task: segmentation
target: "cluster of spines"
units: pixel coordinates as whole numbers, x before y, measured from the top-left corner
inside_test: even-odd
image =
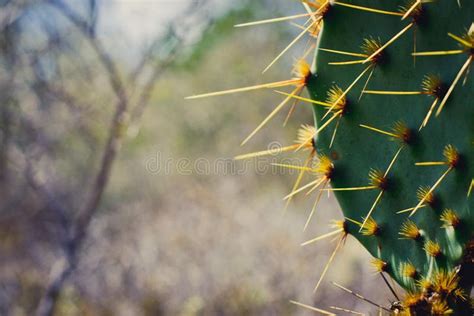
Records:
[[[301,1],[308,13],[238,25],[246,26],[290,20],[304,17],[309,18],[304,25],[297,25],[302,31],[269,65],[264,72],[272,66],[307,33],[314,39],[318,36],[325,18],[333,6],[342,6],[347,8],[381,14],[401,17],[402,20],[411,19],[401,30],[384,43],[378,38],[369,37],[363,40],[360,52],[350,52],[318,47],[314,42],[294,66],[295,78],[278,82],[196,96],[190,98],[205,97],[265,88],[274,89],[294,85],[294,90],[289,93],[274,91],[286,97],[264,121],[244,140],[243,145],[253,136],[291,100],[295,100],[290,115],[299,100],[327,109],[318,128],[303,127],[300,131],[296,143],[278,150],[282,152],[309,149],[311,154],[302,166],[276,164],[282,167],[295,169],[301,171],[292,190],[285,198],[289,202],[294,195],[306,190],[308,195],[319,188],[319,192],[305,226],[309,224],[323,191],[379,190],[377,196],[362,222],[352,219],[334,222],[335,230],[303,243],[303,247],[331,236],[339,236],[337,244],[326,265],[316,286],[315,291],[319,286],[336,254],[349,234],[348,223],[356,224],[360,234],[366,237],[379,238],[383,228],[375,220],[372,215],[385,192],[390,189],[390,180],[389,173],[404,149],[416,142],[417,133],[426,127],[434,113],[439,116],[463,75],[467,75],[474,56],[474,23],[463,37],[448,33],[450,37],[461,45],[463,49],[426,52],[417,52],[415,42],[412,54],[414,61],[416,57],[429,56],[467,54],[467,60],[451,83],[447,85],[438,75],[426,74],[418,91],[388,91],[367,89],[376,68],[385,61],[385,50],[410,30],[415,28],[424,18],[423,5],[434,1],[422,0],[412,0],[398,11],[387,11],[356,5],[335,0],[318,0],[314,1]],[[397,120],[391,131],[365,124],[360,124],[361,128],[387,136],[392,140],[398,141],[399,145],[393,157],[384,170],[374,169],[369,170],[369,185],[349,188],[326,188],[334,175],[336,166],[328,156],[318,154],[314,139],[330,125],[335,125],[329,147],[330,149],[336,138],[338,127],[350,104],[348,94],[363,77],[367,77],[359,99],[365,94],[384,95],[422,95],[432,97],[433,101],[428,109],[425,117],[417,129],[407,127],[403,122]],[[301,97],[300,94],[313,75],[308,63],[303,60],[314,49],[340,55],[357,57],[360,59],[338,62],[329,62],[333,66],[346,66],[358,64],[368,64],[349,86],[344,89],[335,84],[327,91],[327,100],[321,101]],[[419,209],[429,206],[435,207],[437,200],[435,193],[449,174],[459,166],[461,156],[454,146],[447,144],[443,153],[445,159],[441,161],[415,163],[419,166],[439,166],[443,165],[447,167],[435,183],[428,187],[420,187],[417,192],[418,204],[413,207],[396,212],[400,214],[410,212],[410,217],[417,213]],[[382,259],[374,257],[373,264],[378,273],[398,271],[402,276],[418,286],[414,289],[425,289],[427,284],[440,284],[442,270],[435,272],[434,276],[423,276],[410,261],[400,261],[398,269]],[[399,229],[399,239],[410,239],[420,242],[423,249],[433,260],[443,255],[443,249],[436,241],[429,239],[425,232],[408,218]],[[444,229],[456,229],[462,221],[453,209],[445,209],[439,218]],[[414,292],[407,296],[405,307],[411,308],[422,300],[422,296],[415,300],[418,294]],[[432,304],[432,311],[450,311],[446,302],[441,300]],[[300,187],[304,173],[316,174],[316,179]],[[239,159],[250,158],[273,153],[271,150],[235,157]],[[474,178],[467,191],[467,196],[471,194],[474,184]],[[458,293],[463,289],[455,288]],[[310,164],[316,158],[315,165]]]

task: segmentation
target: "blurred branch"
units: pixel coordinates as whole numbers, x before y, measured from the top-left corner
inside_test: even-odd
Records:
[[[199,8],[205,6],[208,2],[208,0],[196,0],[174,20],[178,22],[176,22],[170,25],[168,33],[161,42],[169,43],[168,51],[164,60],[162,60],[154,66],[152,73],[145,83],[136,105],[135,106],[132,112],[131,119],[131,123],[137,123],[141,118],[147,105],[152,93],[154,84],[161,75],[168,67],[172,65],[178,55],[184,47],[185,43],[185,39],[178,33],[187,34],[192,26],[191,24],[185,25],[181,32],[177,32],[177,28],[182,25],[184,20],[189,17],[200,13]],[[131,80],[132,85],[134,85],[141,72],[153,57],[153,50],[158,42],[155,42],[150,48],[149,52],[143,55],[144,57],[138,65],[135,71],[132,73]],[[207,18],[206,22],[206,26],[210,24],[212,20]]]
[[[36,312],[37,316],[43,316],[52,315],[59,294],[65,282],[77,265],[77,261],[78,251],[86,235],[87,230],[92,219],[96,212],[108,182],[113,164],[121,145],[122,137],[122,127],[126,122],[127,113],[129,105],[128,96],[115,64],[95,35],[88,23],[72,11],[66,4],[56,1],[49,1],[49,3],[55,7],[77,27],[89,41],[107,72],[107,76],[114,92],[117,98],[117,102],[115,106],[115,112],[109,130],[109,135],[103,152],[101,164],[88,198],[79,213],[73,226],[70,239],[67,245],[65,262],[59,266],[58,271],[51,276],[52,278],[41,300]]]
[[[116,64],[96,37],[93,25],[79,16],[63,2],[48,0],[47,2],[58,10],[75,25],[89,42],[98,56],[107,73],[108,80],[117,99],[115,106],[115,112],[109,130],[109,135],[103,151],[102,160],[89,196],[76,217],[64,250],[66,258],[61,258],[55,265],[50,277],[50,281],[36,311],[36,315],[41,316],[52,315],[58,297],[64,284],[77,266],[80,248],[87,235],[87,231],[92,220],[98,209],[102,197],[108,183],[113,165],[123,140],[124,130],[131,121],[138,121],[142,115],[145,107],[149,100],[156,80],[172,62],[182,44],[179,38],[165,60],[157,64],[152,73],[144,85],[130,119],[129,111],[131,107],[125,84],[118,71]],[[136,80],[153,54],[146,54],[143,61],[139,63],[137,70],[131,76],[133,86]],[[196,1],[186,13],[194,11],[196,7],[206,1]],[[34,186],[38,187],[40,192],[44,191],[30,176]],[[46,191],[42,193],[47,199],[54,202]]]

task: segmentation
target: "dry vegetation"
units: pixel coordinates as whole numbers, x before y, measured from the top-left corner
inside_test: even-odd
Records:
[[[104,48],[117,67],[126,92],[130,95],[124,117],[120,116],[116,125],[111,121],[121,104],[120,87],[110,88],[117,79],[97,56],[93,41],[70,23],[60,20],[67,25],[58,35],[59,47],[54,36],[41,40],[30,35],[31,29],[21,30],[21,37],[33,42],[31,53],[18,44],[14,63],[7,58],[10,43],[4,39],[1,81],[4,110],[2,114],[2,148],[8,151],[2,172],[0,223],[0,315],[30,315],[34,313],[58,270],[67,268],[72,250],[74,262],[56,299],[55,315],[270,315],[301,314],[305,312],[288,303],[291,298],[310,304],[315,302],[311,294],[318,275],[330,252],[323,244],[300,248],[301,242],[327,230],[327,221],[321,219],[303,234],[302,229],[312,201],[298,198],[283,216],[283,198],[288,191],[295,176],[280,172],[257,174],[254,163],[249,164],[244,174],[218,172],[181,174],[173,167],[169,173],[150,170],[150,161],[158,156],[162,161],[186,158],[192,163],[200,159],[211,161],[265,148],[272,141],[291,143],[298,127],[292,122],[284,129],[268,127],[243,149],[238,144],[260,121],[279,99],[269,91],[189,103],[182,99],[191,93],[245,85],[262,80],[258,70],[277,52],[285,33],[273,28],[260,28],[227,33],[188,69],[172,63],[148,89],[145,78],[135,82],[127,80],[133,71]],[[370,271],[367,253],[353,240],[349,240],[343,260],[337,260],[327,279],[353,286],[376,300],[387,296],[388,291],[373,290],[384,285]],[[93,195],[111,136],[113,141],[123,140],[119,156],[113,159],[109,182],[102,184],[105,191],[86,226],[78,228],[76,220]],[[318,300],[363,310],[368,308],[328,284],[321,291]],[[150,99],[145,100],[143,117],[131,122],[127,133],[124,123],[141,100],[138,91],[150,92]],[[334,200],[323,200],[320,210],[329,221],[338,210]],[[311,121],[311,110],[301,105],[293,122]],[[145,76],[163,61],[160,56],[146,60]],[[83,227],[85,236],[79,242],[70,236]],[[266,79],[286,77],[286,73],[274,70]],[[281,125],[284,115],[274,120],[271,125]],[[231,163],[241,169],[243,162]],[[50,74],[49,62],[56,68]]]

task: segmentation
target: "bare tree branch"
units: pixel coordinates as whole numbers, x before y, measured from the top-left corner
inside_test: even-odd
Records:
[[[129,123],[139,121],[150,98],[156,81],[166,68],[171,65],[183,45],[180,37],[174,38],[174,42],[166,58],[157,63],[138,96],[137,104],[132,108],[130,103],[129,94],[121,77],[115,63],[95,35],[94,22],[90,23],[78,15],[63,2],[47,0],[48,3],[57,9],[76,26],[92,46],[105,70],[111,87],[117,99],[115,110],[109,129],[109,133],[106,144],[103,150],[101,164],[83,208],[79,210],[78,214],[74,221],[64,251],[66,256],[58,261],[50,276],[50,281],[36,311],[36,316],[47,316],[52,315],[58,297],[64,284],[77,266],[80,248],[87,235],[87,231],[93,218],[97,211],[101,200],[108,183],[112,169],[123,140],[124,132]],[[136,81],[146,66],[153,58],[153,54],[150,50],[129,77],[131,86],[135,87]],[[191,13],[196,11],[196,7],[201,5],[208,0],[195,1],[183,15],[183,18]],[[40,185],[31,178],[32,184],[46,197],[49,202],[53,201]],[[91,3],[95,6],[95,0]],[[131,111],[131,116],[127,113]]]
[[[88,40],[96,52],[101,62],[107,71],[110,84],[117,98],[117,102],[115,106],[115,113],[113,117],[107,142],[104,149],[102,159],[99,170],[91,189],[90,195],[87,199],[84,207],[80,210],[72,231],[67,251],[68,254],[65,263],[60,265],[59,271],[51,276],[51,280],[47,287],[36,312],[37,316],[47,316],[53,313],[57,297],[65,282],[74,269],[77,263],[77,253],[83,241],[90,223],[97,210],[102,197],[108,182],[113,164],[121,145],[122,136],[121,132],[123,125],[127,123],[127,113],[129,105],[128,96],[115,64],[102,46],[100,42],[96,39],[87,22],[83,20],[78,16],[64,4],[56,1],[49,1],[54,6],[74,24],[75,24]]]

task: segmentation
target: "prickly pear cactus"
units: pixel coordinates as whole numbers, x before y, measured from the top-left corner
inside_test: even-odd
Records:
[[[303,18],[308,19],[299,27],[303,30],[270,65],[274,65],[285,52],[308,33],[312,44],[295,67],[295,78],[271,83],[195,96],[189,98],[210,97],[265,88],[278,89],[289,86],[295,87],[291,93],[280,92],[287,97],[251,134],[244,143],[253,136],[292,99],[314,104],[315,127],[302,127],[295,144],[278,150],[283,151],[308,150],[311,154],[303,166],[281,166],[300,170],[300,175],[287,200],[303,190],[317,191],[317,198],[305,227],[309,225],[323,191],[335,192],[345,219],[334,222],[336,230],[303,243],[303,247],[331,236],[341,236],[316,286],[316,291],[337,252],[349,235],[354,237],[374,256],[373,265],[382,275],[387,274],[406,290],[404,297],[390,307],[378,306],[383,311],[404,315],[469,315],[473,313],[470,295],[474,281],[474,160],[474,79],[470,70],[474,60],[474,0],[392,0],[314,0],[301,2],[308,13],[239,25],[246,26]],[[304,172],[316,175],[316,180],[300,186]],[[271,150],[237,157],[243,159],[275,153]],[[303,60],[314,51],[315,56],[312,68]],[[299,97],[304,88],[308,90],[310,98]],[[336,285],[353,294],[349,289]],[[315,167],[309,163],[315,159]],[[309,308],[328,314],[323,310]]]
[[[324,25],[320,33],[314,67],[307,86],[313,100],[325,100],[330,90],[338,86],[340,95],[332,107],[314,106],[316,126],[323,126],[329,119],[335,121],[316,134],[316,147],[319,152],[333,160],[334,169],[330,181],[345,216],[347,233],[357,238],[374,257],[379,269],[386,272],[408,292],[399,311],[420,315],[457,313],[469,315],[469,296],[473,283],[473,266],[474,199],[469,195],[474,175],[474,82],[469,72],[474,56],[474,1],[437,0],[424,3],[417,1],[406,2],[379,0],[346,1],[342,3],[320,1],[312,6],[320,10]],[[374,9],[366,10],[357,6]]]

